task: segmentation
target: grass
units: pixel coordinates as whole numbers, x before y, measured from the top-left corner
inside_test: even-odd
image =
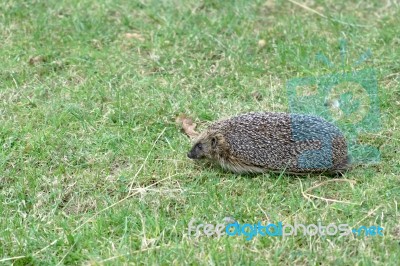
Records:
[[[0,2],[0,211],[0,262],[7,265],[142,264],[267,264],[396,265],[400,249],[400,215],[398,207],[400,200],[400,135],[399,131],[400,111],[400,27],[400,6],[394,1],[307,1],[299,3],[290,1],[119,1],[100,0],[70,1],[20,1]],[[191,143],[175,124],[175,117],[182,113],[194,118],[202,129],[210,121],[249,111],[289,111],[285,83],[292,78],[331,74],[341,69],[339,39],[347,40],[348,53],[345,63],[346,71],[369,48],[373,56],[357,68],[375,68],[378,77],[381,130],[361,135],[362,141],[379,149],[382,161],[377,165],[360,165],[342,177],[354,182],[325,182],[331,179],[324,176],[297,177],[284,174],[236,175],[205,164],[195,164],[186,157]],[[346,223],[352,226],[379,225],[384,228],[384,237],[329,236],[259,237],[247,242],[243,237],[188,237],[188,222],[195,217],[198,223],[221,223],[225,217],[232,217],[241,223],[272,222],[315,224]],[[328,67],[314,58],[320,51],[336,66]],[[308,197],[305,191],[320,198]]]

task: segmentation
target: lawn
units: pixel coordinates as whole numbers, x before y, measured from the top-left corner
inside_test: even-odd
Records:
[[[400,259],[400,4],[396,1],[269,1],[156,1],[102,0],[40,1],[7,0],[0,3],[0,265],[101,265],[150,264],[173,265],[191,264],[232,265],[296,264],[327,265],[396,265]],[[380,154],[380,163],[358,164],[338,180],[324,175],[295,176],[283,173],[268,173],[261,175],[237,175],[205,163],[195,163],[186,157],[191,145],[190,140],[176,123],[176,117],[182,114],[192,118],[201,132],[211,121],[250,111],[291,111],[287,85],[291,80],[368,69],[376,72],[380,126],[366,132],[357,132],[359,142],[376,148]],[[289,237],[255,236],[251,241],[242,236],[189,236],[188,225],[193,218],[196,226],[202,223],[216,224],[234,220],[241,223],[325,224],[347,224],[352,227],[377,225],[383,228],[383,236],[298,235]],[[358,64],[353,64],[368,51],[372,52]]]

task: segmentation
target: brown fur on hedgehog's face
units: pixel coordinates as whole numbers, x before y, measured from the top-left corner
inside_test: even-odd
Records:
[[[190,159],[205,159],[203,158],[211,159],[215,159],[226,150],[226,144],[222,135],[220,134],[206,134],[201,135],[195,142],[192,148],[187,155]]]

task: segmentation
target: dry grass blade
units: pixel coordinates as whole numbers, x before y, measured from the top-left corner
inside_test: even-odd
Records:
[[[318,16],[322,17],[326,19],[331,19],[329,20],[334,21],[341,24],[346,25],[357,27],[361,27],[365,28],[372,27],[370,26],[357,24],[349,23],[339,20],[331,18],[303,4],[297,2],[293,0],[290,0],[288,1],[306,10],[318,15]]]
[[[127,39],[135,39],[140,41],[143,42],[145,41],[145,39],[141,34],[137,33],[125,33],[124,36]]]
[[[309,188],[304,191],[302,189],[302,194],[306,199],[311,200],[311,198],[314,198],[326,201],[327,202],[331,202],[348,204],[357,205],[361,205],[361,203],[355,203],[347,201],[343,201],[339,200],[326,198],[318,196],[308,193],[317,188],[332,182],[347,182],[351,184],[352,185],[356,183],[356,181],[355,180],[343,179],[333,179],[325,181],[324,181],[316,185]]]
[[[328,18],[328,17],[317,11],[307,6],[292,0],[290,0],[288,1],[302,8],[307,10],[320,16],[324,18]]]
[[[17,257],[12,257],[0,259],[0,262],[4,262],[12,260],[15,260],[27,257],[25,256],[15,256]]]
[[[129,191],[132,191],[132,189],[134,182],[139,174],[142,170],[148,159],[156,144],[160,138],[164,133],[166,129],[165,127],[160,134],[159,134],[157,138],[153,143],[153,144],[144,161],[137,172],[136,173],[134,177],[133,177],[129,187]]]

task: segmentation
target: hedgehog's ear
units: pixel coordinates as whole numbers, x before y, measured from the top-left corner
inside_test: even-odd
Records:
[[[221,134],[214,134],[216,135],[212,136],[211,141],[211,146],[213,149],[217,148],[217,146],[221,145],[224,141],[224,136]]]
[[[217,144],[217,138],[216,137],[212,137],[211,140],[211,146],[212,148],[216,148]]]

